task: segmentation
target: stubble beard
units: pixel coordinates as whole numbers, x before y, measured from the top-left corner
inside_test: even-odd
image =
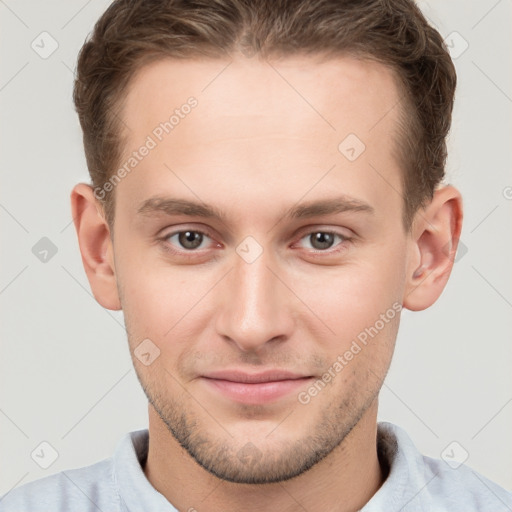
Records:
[[[182,401],[161,395],[152,384],[144,383],[137,372],[137,376],[149,401],[173,437],[197,464],[219,479],[240,484],[262,484],[282,482],[303,474],[338,448],[343,450],[343,442],[377,398],[380,387],[366,397],[346,398],[326,404],[315,425],[303,437],[287,440],[280,440],[278,444],[269,442],[267,438],[253,443],[250,438],[239,442],[208,414],[199,415],[193,410],[201,407],[190,395]],[[307,405],[297,404],[289,415],[299,414],[308,415]],[[286,420],[276,428],[287,428]],[[222,434],[218,435],[220,429]]]

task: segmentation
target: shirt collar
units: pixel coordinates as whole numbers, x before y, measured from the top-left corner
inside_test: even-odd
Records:
[[[147,458],[149,442],[149,432],[147,428],[126,434],[119,442],[114,454],[114,465],[113,469],[115,484],[124,509],[130,512],[147,512],[148,510],[162,512],[177,512],[170,502],[154,488],[146,477],[142,468]]]
[[[423,458],[406,432],[398,426],[388,422],[379,422],[377,433],[377,447],[380,465],[389,469],[387,477],[379,489],[360,512],[380,512],[384,510],[391,510],[403,512],[422,512],[430,509],[431,502],[429,493],[425,489],[436,474],[431,475],[425,474]]]

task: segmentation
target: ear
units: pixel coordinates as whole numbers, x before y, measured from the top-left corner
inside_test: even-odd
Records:
[[[116,280],[112,244],[109,227],[104,217],[103,207],[94,195],[92,187],[82,183],[74,187],[71,194],[71,206],[74,223],[77,234],[83,264],[94,296],[100,305],[111,310],[121,310]]]
[[[449,278],[455,258],[462,226],[462,198],[458,190],[451,186],[446,186],[435,191],[432,201],[428,205],[417,212],[412,226],[412,256],[409,260],[407,271],[405,292],[403,299],[403,307],[415,311],[423,310],[431,306],[440,296]]]

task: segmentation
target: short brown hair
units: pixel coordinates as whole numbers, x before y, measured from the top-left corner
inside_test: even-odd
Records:
[[[93,186],[100,187],[112,176],[120,162],[122,151],[122,124],[119,116],[127,86],[136,71],[149,62],[164,58],[188,58],[199,56],[214,58],[231,58],[237,51],[249,57],[255,54],[265,57],[299,54],[350,55],[383,63],[394,69],[402,98],[399,109],[400,117],[396,140],[396,154],[403,172],[404,209],[403,214],[404,227],[409,228],[415,212],[431,198],[436,187],[443,179],[446,156],[446,137],[450,128],[456,81],[455,68],[441,36],[427,21],[412,0],[115,0],[97,22],[92,33],[80,51],[73,97],[83,132],[85,154]],[[102,201],[107,221],[112,229],[114,222],[114,195],[111,191]]]

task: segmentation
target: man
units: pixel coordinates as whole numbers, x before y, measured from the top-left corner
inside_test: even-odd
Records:
[[[445,462],[422,456],[400,426],[377,422],[378,396],[391,361],[402,309],[424,310],[441,295],[451,271],[463,220],[460,192],[442,183],[456,79],[454,67],[440,37],[411,1],[272,0],[218,0],[209,2],[118,0],[107,9],[80,53],[74,98],[84,134],[84,146],[93,185],[79,184],[72,190],[72,211],[85,270],[96,300],[106,309],[123,310],[133,364],[149,402],[149,430],[134,431],[121,440],[113,457],[88,467],[60,473],[10,491],[0,502],[4,511],[298,511],[512,511],[512,495],[467,467],[450,468]]]

